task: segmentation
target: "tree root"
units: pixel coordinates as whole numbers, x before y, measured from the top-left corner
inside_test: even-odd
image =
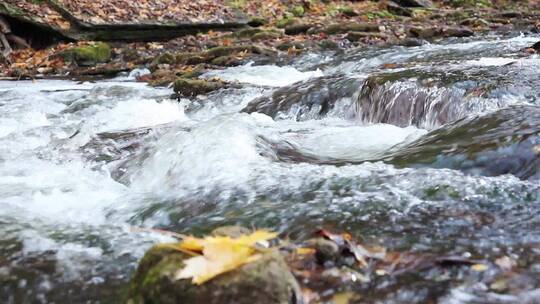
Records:
[[[5,61],[9,63],[10,63],[9,57],[12,51],[12,49],[7,39],[6,34],[8,35],[11,33],[11,29],[7,20],[1,16],[0,17],[0,44],[2,47],[2,56]]]

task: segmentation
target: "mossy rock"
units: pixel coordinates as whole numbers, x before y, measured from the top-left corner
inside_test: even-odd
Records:
[[[387,35],[383,33],[369,32],[363,32],[351,31],[347,33],[346,39],[352,42],[361,41],[359,40],[366,39],[380,39],[384,40],[389,39]]]
[[[467,19],[466,19],[459,23],[463,26],[482,27],[487,27],[491,24],[485,20],[481,18],[469,18]]]
[[[363,32],[376,32],[380,31],[378,24],[372,23],[363,23],[347,22],[342,23],[337,23],[331,24],[321,29],[321,31],[329,35],[346,33],[350,31]]]
[[[247,28],[236,31],[232,35],[233,37],[240,38],[251,38],[252,36],[262,32],[265,32],[266,30],[259,28]]]
[[[345,7],[340,7],[338,8],[338,12],[346,16],[352,17],[360,15],[351,7],[349,6],[343,6]]]
[[[295,24],[296,20],[294,18],[286,17],[281,19],[280,19],[276,21],[276,27],[280,28],[284,28],[291,25]]]
[[[166,52],[155,57],[152,63],[152,65],[163,64],[175,64],[177,61],[176,57],[174,54],[167,52]]]
[[[189,71],[186,71],[179,73],[176,74],[177,76],[188,79],[195,79],[197,78],[206,72],[208,70],[203,66],[205,65],[197,65],[196,67]]]
[[[318,47],[323,50],[336,50],[340,48],[339,44],[336,42],[332,40],[328,39],[324,40],[322,40],[317,43]]]
[[[199,79],[189,79],[182,77],[176,79],[173,87],[174,91],[178,96],[185,97],[194,97],[199,95],[203,95],[227,87],[227,83],[220,81],[215,81]]]
[[[106,63],[110,61],[112,57],[112,49],[108,44],[104,43],[98,43],[92,45],[77,47],[67,50],[57,55],[63,58],[67,61],[71,61],[75,63],[80,66],[93,66],[99,63]]]
[[[303,23],[300,23],[291,25],[285,27],[285,34],[288,35],[297,35],[307,33],[309,29],[314,27],[316,25],[312,24]]]
[[[281,32],[269,31],[265,31],[256,34],[251,37],[252,42],[253,41],[257,41],[273,39],[277,39],[283,36]]]
[[[211,64],[219,66],[234,66],[239,65],[243,63],[243,60],[235,56],[219,56],[221,57],[214,58],[211,62]]]
[[[200,285],[195,285],[189,280],[184,279],[180,280],[175,279],[176,272],[185,267],[184,260],[190,257],[184,253],[175,250],[164,248],[158,245],[150,249],[143,258],[131,282],[126,303],[133,304],[147,304],[158,303],[162,304],[191,303],[219,304],[226,303],[246,304],[259,303],[278,304],[301,303],[300,289],[283,258],[277,251],[271,251],[263,254],[261,258],[251,263],[245,264],[237,269],[220,275]]]
[[[292,48],[293,48],[297,50],[302,50],[306,48],[307,46],[305,42],[297,41],[293,41],[289,42],[284,42],[276,46],[277,49],[281,51],[286,51]]]
[[[216,57],[229,56],[237,53],[244,52],[252,52],[256,49],[253,46],[249,45],[242,45],[238,46],[220,46],[209,49],[208,50],[204,52],[204,57],[211,59],[218,58]]]
[[[175,59],[175,63],[182,64],[190,65],[194,65],[204,63],[208,61],[204,55],[205,54],[194,52],[196,53],[185,52],[184,53],[180,53],[176,54]]]

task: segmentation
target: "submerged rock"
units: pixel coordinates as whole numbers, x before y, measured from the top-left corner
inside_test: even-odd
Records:
[[[403,147],[387,158],[388,161],[401,166],[420,165],[441,168],[449,168],[458,169],[471,174],[494,176],[505,174],[512,174],[523,179],[540,179],[540,108],[533,106],[513,106],[483,116],[467,119],[463,119],[429,133],[416,141]]]
[[[330,111],[333,109],[338,101],[343,98],[351,98],[359,90],[362,81],[357,79],[340,76],[331,76],[312,79],[308,81],[294,84],[290,86],[281,88],[275,91],[269,96],[263,96],[252,101],[241,111],[249,113],[257,112],[266,114],[274,118],[278,117],[279,115],[292,116],[297,120],[301,120],[324,117]]]
[[[398,73],[384,74],[370,77],[365,81],[355,106],[355,116],[364,122],[375,123],[387,123],[402,127],[413,125],[426,128],[432,128],[452,121],[460,117],[460,104],[463,97],[463,93],[441,86],[423,84],[422,80],[414,80],[415,73],[411,71]]]
[[[155,246],[146,253],[131,281],[127,303],[134,304],[163,303],[193,303],[218,304],[225,303],[250,304],[254,303],[287,304],[301,303],[300,288],[280,253],[276,251],[270,251],[257,260],[242,266],[234,270],[220,275],[200,285],[195,285],[188,279],[179,280],[175,278],[177,272],[185,266],[183,261],[191,256],[176,250]]]

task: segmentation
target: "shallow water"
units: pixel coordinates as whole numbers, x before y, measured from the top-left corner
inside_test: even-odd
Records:
[[[246,65],[205,75],[243,82],[244,88],[226,90],[192,100],[169,100],[170,90],[150,88],[126,78],[82,84],[66,81],[0,82],[0,297],[10,303],[117,302],[144,251],[167,236],[139,228],[162,228],[185,233],[203,233],[223,224],[240,224],[277,230],[297,239],[309,237],[315,227],[326,227],[351,234],[391,249],[469,257],[489,261],[507,255],[518,262],[518,286],[496,292],[488,289],[496,273],[478,274],[460,271],[439,282],[432,281],[433,274],[424,273],[411,277],[377,281],[375,286],[351,286],[366,294],[367,302],[420,303],[430,300],[445,303],[514,303],[534,297],[540,287],[540,215],[539,134],[540,60],[536,56],[522,57],[518,51],[540,38],[517,36],[502,38],[488,36],[479,41],[451,40],[421,47],[351,50],[344,55],[310,54],[288,67]],[[362,82],[374,74],[386,77],[379,93],[362,91]],[[257,111],[245,110],[251,101],[273,105],[273,112]],[[367,95],[380,111],[376,116],[365,107]],[[495,162],[506,170],[495,170],[485,164]],[[331,86],[337,79],[354,79]],[[462,133],[463,126],[479,132]],[[409,111],[411,102],[422,111]],[[453,97],[444,100],[444,92],[451,92]],[[397,66],[382,68],[383,63]]]

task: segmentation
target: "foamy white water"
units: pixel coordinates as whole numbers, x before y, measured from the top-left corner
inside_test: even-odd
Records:
[[[78,83],[66,81],[0,82],[0,275],[14,279],[16,289],[44,303],[68,299],[79,292],[84,298],[107,301],[104,294],[118,292],[115,283],[126,284],[144,250],[154,243],[171,239],[157,232],[136,230],[134,226],[172,229],[182,232],[196,232],[224,224],[264,227],[289,234],[308,235],[316,227],[328,225],[363,237],[380,239],[387,247],[408,248],[417,252],[444,252],[457,256],[467,253],[479,258],[493,259],[503,254],[524,255],[537,240],[538,183],[507,175],[491,177],[466,174],[459,170],[409,166],[397,167],[377,160],[390,150],[396,151],[427,134],[427,130],[413,126],[399,127],[387,124],[366,124],[343,115],[356,101],[357,95],[340,99],[336,107],[320,118],[321,107],[312,107],[303,121],[295,121],[295,113],[308,106],[299,102],[276,119],[264,114],[240,112],[251,100],[272,93],[275,88],[334,73],[362,79],[368,74],[381,72],[378,67],[384,63],[409,63],[419,69],[466,71],[478,68],[486,79],[490,72],[516,60],[524,68],[509,70],[523,78],[516,89],[504,82],[488,97],[461,99],[464,115],[480,115],[517,104],[534,105],[536,58],[513,59],[517,50],[533,40],[527,36],[510,39],[431,45],[408,49],[393,48],[358,54],[337,64],[320,55],[323,66],[309,68],[247,65],[209,73],[204,76],[256,85],[215,93],[212,97],[178,101],[169,99],[170,89],[151,88],[131,80],[147,70],[135,71],[126,77],[95,83]],[[459,292],[450,289],[443,299],[449,303],[485,298],[470,295],[470,289],[460,287]],[[389,295],[390,299],[422,299],[425,289],[412,284],[403,287],[403,295]],[[424,116],[435,117],[443,112],[426,106]],[[422,79],[429,85],[433,79]]]
[[[280,67],[273,65],[253,66],[251,63],[243,66],[227,68],[227,69],[220,71],[213,71],[206,73],[203,77],[208,78],[217,77],[223,80],[265,86],[278,87],[287,85],[314,77],[318,77],[323,76],[323,72],[319,70],[302,72],[292,67]]]

